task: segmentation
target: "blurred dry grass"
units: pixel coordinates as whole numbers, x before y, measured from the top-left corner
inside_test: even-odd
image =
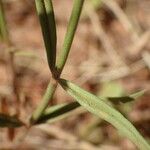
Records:
[[[135,101],[130,112],[126,114],[128,117],[141,132],[149,141],[150,135],[150,91],[150,76],[149,72],[150,60],[150,11],[149,9],[150,5],[150,0],[102,0],[103,3],[99,6],[96,6],[95,9],[91,8],[87,1],[84,8],[83,15],[78,28],[67,64],[63,72],[63,77],[74,81],[79,85],[95,93],[100,93],[104,82],[113,81],[120,84],[126,92],[130,93],[140,89],[146,89],[147,93],[140,100]],[[34,1],[22,0],[6,0],[5,7],[9,31],[12,42],[18,50],[23,50],[26,52],[32,52],[35,54],[31,57],[27,57],[19,55],[15,55],[15,68],[17,83],[17,89],[19,93],[21,111],[20,118],[27,121],[30,115],[40,100],[50,77],[44,49],[40,27],[35,11],[34,5]],[[41,150],[52,149],[76,150],[74,149],[89,150],[101,149],[114,150],[126,149],[130,150],[135,149],[134,145],[126,139],[120,138],[112,126],[94,117],[88,113],[85,113],[80,115],[71,117],[53,125],[43,125],[39,127],[32,127],[27,134],[27,129],[16,129],[16,138],[12,143],[7,139],[6,129],[0,129],[0,149],[23,149],[28,150],[37,149]],[[0,98],[6,99],[6,103],[9,107],[9,110],[12,115],[15,111],[13,108],[12,77],[9,67],[8,58],[6,51],[7,47],[2,41],[0,44]],[[61,1],[54,1],[54,6],[56,14],[58,41],[58,54],[63,40],[69,15],[72,7],[72,0],[63,0]],[[58,89],[54,97],[54,103],[59,103],[72,100],[70,97],[66,96],[61,88]]]

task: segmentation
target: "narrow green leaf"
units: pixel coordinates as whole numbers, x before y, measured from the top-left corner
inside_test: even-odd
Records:
[[[46,12],[48,21],[49,28],[51,39],[48,40],[51,40],[52,47],[52,51],[54,51],[53,54],[56,60],[56,49],[57,39],[56,28],[55,17],[54,13],[52,0],[44,0]]]
[[[69,22],[67,30],[64,41],[62,48],[60,52],[60,55],[56,63],[57,71],[58,69],[59,74],[61,74],[61,70],[62,71],[65,64],[70,50],[74,37],[74,35],[76,31],[77,27],[81,12],[84,1],[85,0],[74,0],[73,8],[71,16]]]
[[[5,128],[3,127],[14,128],[20,127],[24,125],[20,120],[13,116],[11,116],[4,114],[0,113],[0,127]]]
[[[134,98],[132,99],[136,99],[142,96],[143,96],[146,91],[147,90],[143,90],[138,92],[137,92],[130,95],[129,97]]]
[[[36,123],[37,124],[43,123],[46,122],[50,123],[55,122],[59,120],[63,119],[71,115],[74,111],[75,110],[80,107],[80,104],[77,102],[70,102],[72,103],[68,103],[56,105],[46,109],[42,116],[41,117]]]
[[[119,133],[128,138],[139,148],[143,150],[150,150],[150,147],[146,141],[140,134],[132,124],[119,112],[107,104],[105,102],[103,99],[99,98],[92,94],[84,90],[72,83],[66,80],[62,79],[59,80],[60,83],[67,93],[68,93],[74,98],[84,107],[89,111],[94,114],[98,116],[111,124],[118,129]]]
[[[145,92],[145,90],[140,91],[136,93],[129,95],[125,95],[125,91],[121,84],[120,84],[116,82],[107,82],[105,83],[104,83],[100,89],[98,91],[97,96],[101,98],[104,98],[104,100],[108,100],[110,102],[114,104],[118,104],[127,103],[133,101],[144,94]]]
[[[49,13],[48,16],[46,12],[48,11],[47,8],[47,7],[49,8],[50,6],[46,6],[46,7],[45,9],[45,4],[43,0],[35,0],[36,7],[40,22],[43,35],[43,37],[46,49],[48,62],[50,69],[52,72],[53,73],[55,69],[56,53],[56,44],[55,46],[56,42],[56,38],[52,39],[54,36],[54,34],[51,34],[54,29],[55,31],[55,28],[53,29],[54,26],[50,26],[50,21],[52,21],[51,24],[55,24],[53,19],[53,15],[52,10],[53,10],[51,7],[51,12],[47,12]],[[49,20],[48,17],[49,17],[51,16],[51,17]],[[51,31],[50,29],[51,27]]]
[[[132,94],[128,96],[114,97],[106,97],[106,99],[107,99],[113,103],[113,104],[126,103],[133,101],[138,98],[142,96],[145,92],[145,90],[141,90],[143,91],[140,91],[136,93]]]
[[[114,104],[116,104],[127,103],[135,100],[135,99],[129,96],[123,96],[121,97],[107,97],[108,100]]]

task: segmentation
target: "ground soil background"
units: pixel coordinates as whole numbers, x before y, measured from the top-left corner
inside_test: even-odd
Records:
[[[86,0],[80,22],[74,39],[67,63],[63,72],[62,77],[72,81],[87,90],[99,96],[102,94],[110,96],[120,96],[126,93],[131,93],[145,89],[146,91],[143,96],[131,104],[119,107],[131,121],[146,139],[150,141],[150,51],[150,0],[107,0],[103,3],[98,5],[94,5],[94,9],[90,9],[89,5],[93,6],[90,1]],[[4,0],[4,6],[6,13],[6,19],[10,37],[14,48],[25,53],[23,54],[19,53],[15,55],[14,63],[15,77],[15,86],[19,94],[19,98],[21,102],[20,109],[20,114],[19,118],[27,122],[31,114],[38,104],[51,77],[47,63],[45,50],[38,18],[36,14],[35,6],[33,0]],[[135,146],[128,140],[119,136],[117,131],[109,124],[101,120],[87,112],[80,114],[76,114],[66,119],[53,124],[48,124],[36,127],[32,127],[29,131],[25,128],[16,129],[14,134],[6,129],[0,129],[0,149],[31,150],[45,150],[49,149],[56,150],[94,150],[98,149],[107,150],[136,150]],[[13,101],[14,97],[12,90],[14,75],[12,72],[7,52],[9,48],[4,42],[0,42],[0,100],[4,101],[2,105],[3,109],[11,114],[15,114],[17,104]],[[57,53],[58,55],[62,45],[73,3],[73,0],[53,0],[56,19],[58,40],[57,43]],[[66,94],[59,86],[50,105],[72,101],[74,100]],[[106,89],[105,84],[114,88]],[[112,5],[106,4],[109,2],[116,2]]]

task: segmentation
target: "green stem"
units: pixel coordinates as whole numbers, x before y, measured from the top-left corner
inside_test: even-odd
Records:
[[[0,0],[0,35],[2,40],[3,40],[9,44],[10,43],[8,30],[6,24],[5,15],[3,6],[3,2],[4,1]]]
[[[46,49],[47,56],[49,67],[52,73],[52,75],[55,69],[56,53],[56,31],[54,15],[52,3],[50,0],[35,0],[36,7],[40,22],[42,30],[44,41]]]
[[[73,41],[74,35],[76,31],[76,30],[79,20],[82,8],[84,1],[85,0],[74,0],[74,3],[72,12],[69,22],[67,30],[65,37],[65,38],[62,49],[60,52],[60,55],[56,63],[57,70],[59,75],[60,75],[66,62],[71,46]]]
[[[44,41],[46,49],[48,62],[50,69],[53,75],[55,73],[55,69],[56,53],[56,43],[57,39],[56,34],[56,28],[54,14],[53,10],[53,6],[51,0],[35,0],[35,4],[36,4],[37,11],[39,18],[42,30]],[[57,86],[57,81],[56,81],[52,78],[51,82],[49,84],[41,102],[34,112],[33,113],[33,114],[30,121],[31,123],[32,124],[33,124],[39,119],[46,108],[48,106],[49,102],[52,98]]]
[[[48,86],[42,101],[41,102],[39,106],[35,111],[32,116],[30,121],[32,125],[33,124],[36,123],[42,115],[44,111],[48,105],[50,100],[51,100],[58,84],[57,77],[58,79],[64,66],[70,49],[74,36],[77,26],[81,12],[84,0],[76,0],[74,1],[74,5],[70,19],[67,32],[65,38],[62,51],[61,50],[60,58],[58,62],[58,65],[56,65],[57,69],[58,72],[55,71],[55,64],[56,50],[52,52],[52,47],[53,49],[54,50],[56,47],[56,28],[54,20],[54,16],[52,4],[51,0],[35,0],[36,4],[37,12],[39,16],[40,21],[44,39],[45,45],[47,52],[47,54],[49,65],[53,75],[52,82],[50,82],[49,86]]]
[[[58,83],[56,83],[58,82],[52,79],[48,86],[44,95],[41,102],[37,108],[34,112],[30,120],[30,123],[33,124],[37,122],[38,120],[42,115],[44,111],[47,107],[49,103],[49,102],[52,98],[55,91]]]

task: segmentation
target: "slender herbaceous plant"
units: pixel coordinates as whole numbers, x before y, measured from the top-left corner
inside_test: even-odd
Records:
[[[35,0],[35,3],[40,23],[47,56],[48,65],[51,72],[51,79],[40,103],[34,111],[30,119],[29,126],[32,126],[47,122],[50,123],[55,122],[71,115],[75,114],[71,113],[78,109],[85,109],[97,116],[113,125],[121,134],[131,140],[139,149],[144,150],[150,150],[150,146],[142,136],[132,124],[132,123],[127,120],[120,112],[108,104],[107,105],[108,98],[103,98],[97,97],[81,88],[75,84],[65,79],[61,79],[61,75],[69,54],[73,40],[77,27],[83,6],[85,0],[74,0],[73,5],[72,11],[67,28],[67,29],[63,44],[59,54],[56,56],[57,39],[55,17],[52,0]],[[56,89],[59,84],[65,91],[76,100],[75,102],[65,103],[52,106],[49,106],[49,104],[52,99]],[[15,118],[11,118],[3,114],[4,116],[0,115],[0,126],[5,127],[11,124],[11,127],[20,127],[25,125],[19,119]],[[126,97],[127,101],[133,99],[137,98],[141,93],[137,93]],[[0,30],[2,26],[3,28],[3,24],[0,24]],[[118,98],[118,100],[121,101],[122,97]],[[0,19],[3,19],[2,15],[0,15]]]

